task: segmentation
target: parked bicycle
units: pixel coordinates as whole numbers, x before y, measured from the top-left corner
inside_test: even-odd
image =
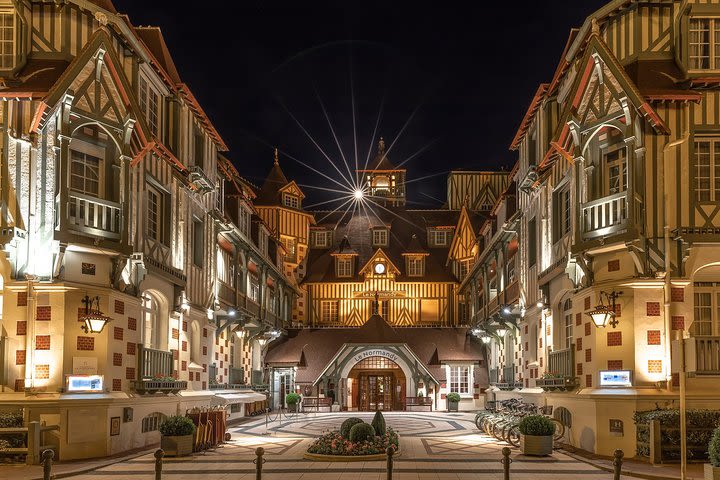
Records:
[[[486,404],[486,409],[477,413],[475,419],[475,423],[478,429],[486,434],[516,447],[520,446],[520,434],[518,426],[521,419],[528,415],[544,415],[550,418],[555,425],[554,441],[558,441],[563,438],[565,431],[564,425],[558,420],[552,417],[552,406],[543,407],[517,399],[510,399],[501,401],[491,401]]]

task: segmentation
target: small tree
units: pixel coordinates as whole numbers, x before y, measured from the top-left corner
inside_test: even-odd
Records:
[[[299,403],[301,399],[301,397],[298,393],[291,392],[286,395],[285,400],[286,404],[289,405],[295,405]]]
[[[386,423],[383,415],[381,411],[377,411],[371,423],[371,424],[374,429],[377,436],[383,436],[386,432]]]

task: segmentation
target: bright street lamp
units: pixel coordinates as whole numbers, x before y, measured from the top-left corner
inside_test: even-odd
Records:
[[[364,192],[360,189],[356,189],[353,194],[355,199],[358,200],[359,200],[363,199],[364,195]]]

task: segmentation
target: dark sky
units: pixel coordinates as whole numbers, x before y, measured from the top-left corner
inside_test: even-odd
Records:
[[[517,155],[507,150],[538,83],[550,81],[571,28],[581,25],[585,18],[608,0],[565,0],[501,2],[442,2],[362,1],[222,1],[182,9],[178,0],[115,0],[116,9],[129,15],[135,25],[160,25],[183,79],[193,91],[230,148],[229,154],[242,175],[260,185],[272,163],[272,145],[296,159],[281,154],[281,164],[287,176],[301,184],[338,188],[297,160],[339,180],[340,175],[301,129],[299,122],[343,172],[347,172],[321,107],[325,107],[352,171],[356,170],[351,91],[354,90],[358,163],[365,163],[381,103],[383,107],[377,134],[393,145],[388,157],[396,164],[419,152],[405,164],[409,180],[440,174],[408,185],[408,197],[416,207],[432,206],[445,197],[446,173],[451,169],[493,169],[512,166]],[[327,192],[307,187],[307,205],[326,198]]]

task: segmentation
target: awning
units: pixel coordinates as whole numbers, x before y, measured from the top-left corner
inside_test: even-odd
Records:
[[[221,405],[244,403],[251,403],[259,401],[264,401],[268,398],[265,395],[254,392],[244,392],[242,393],[222,393],[216,394],[213,398],[214,403]]]

